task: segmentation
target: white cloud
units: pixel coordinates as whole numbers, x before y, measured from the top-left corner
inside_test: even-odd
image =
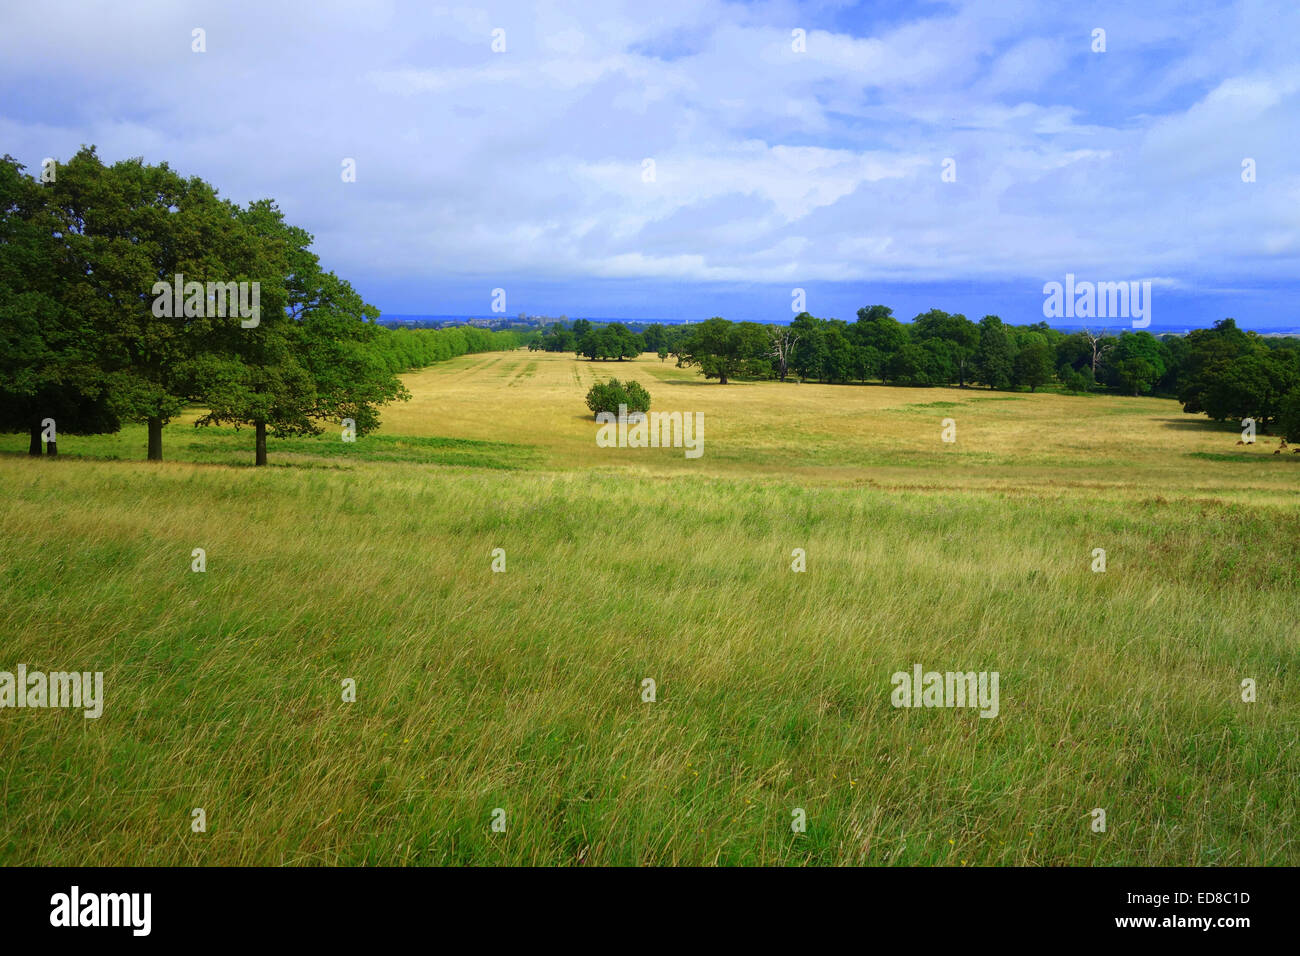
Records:
[[[187,7],[126,0],[109,7],[10,5],[0,12],[0,136],[29,165],[94,142],[109,160],[139,154],[205,177],[238,200],[270,195],[316,236],[325,260],[345,276],[512,275],[552,278],[615,277],[762,282],[799,278],[995,278],[1093,271],[1113,276],[1159,273],[1185,283],[1199,275],[1293,276],[1300,252],[1293,139],[1300,82],[1290,50],[1300,13],[1283,3],[1243,2],[1186,15],[1173,0],[1050,11],[1028,2],[967,2],[884,24],[787,4],[750,7],[690,2],[468,6],[337,2],[307,5],[290,14],[250,0]],[[1086,39],[1097,22],[1108,26],[1108,53],[1091,54]],[[208,54],[191,54],[188,33],[197,24],[208,30]],[[358,182],[340,183],[341,158],[357,159]],[[1243,156],[1258,160],[1258,182],[1239,181]],[[793,27],[807,30],[807,53],[790,49]],[[957,160],[957,182],[939,179],[944,157]],[[656,183],[642,182],[641,161],[656,159]],[[490,51],[495,28],[506,30],[507,53]]]

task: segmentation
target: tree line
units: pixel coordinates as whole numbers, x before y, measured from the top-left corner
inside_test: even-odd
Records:
[[[1177,398],[1189,413],[1203,412],[1219,422],[1253,417],[1263,430],[1292,420],[1285,410],[1300,403],[1300,338],[1260,335],[1240,329],[1230,318],[1184,335],[1154,335],[1144,330],[1063,332],[1041,322],[1015,327],[990,314],[977,321],[936,309],[915,316],[910,323],[901,322],[886,305],[859,308],[855,322],[819,318],[803,312],[786,325],[728,321],[720,317],[676,327],[653,322],[638,331],[618,323],[600,326],[585,320],[548,326],[528,346],[535,349],[572,352],[591,359],[627,358],[648,350],[724,384],[732,380],[793,380],[838,384],[876,382],[903,386],[978,385],[1001,390],[1055,386],[1071,392],[1107,391],[1130,395],[1157,395]]]
[[[135,158],[106,166],[92,147],[84,147],[69,161],[32,176],[10,155],[0,160],[0,431],[29,433],[31,454],[57,453],[57,435],[115,433],[125,421],[146,425],[148,460],[161,460],[163,427],[191,406],[203,409],[195,425],[249,426],[254,434],[256,465],[266,464],[266,436],[314,435],[349,418],[360,436],[378,428],[380,406],[408,397],[396,373],[469,352],[519,347],[519,334],[466,328],[443,330],[390,330],[378,324],[379,313],[345,281],[321,266],[308,232],[288,223],[273,200],[232,203],[201,179]]]

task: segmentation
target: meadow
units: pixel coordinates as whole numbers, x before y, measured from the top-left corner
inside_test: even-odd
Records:
[[[1163,399],[939,388],[714,382],[654,358],[594,363],[563,354],[520,351],[464,356],[403,376],[413,400],[385,409],[382,431],[347,444],[337,435],[269,442],[270,467],[253,469],[251,432],[190,427],[198,410],[164,430],[164,462],[144,462],[145,430],[60,440],[57,458],[28,459],[25,435],[0,436],[0,670],[103,670],[106,704],[99,720],[66,710],[0,710],[0,864],[261,864],[1296,865],[1299,798],[1300,455],[1273,455],[1277,439],[1237,447],[1238,434]],[[582,396],[597,377],[641,380],[659,410],[704,413],[704,456],[688,460],[680,449],[600,448]],[[995,720],[968,709],[892,707],[890,675],[919,663],[929,670],[998,671],[1002,698]],[[191,572],[193,548],[206,550],[206,571]],[[956,442],[941,442],[942,419],[956,422]],[[205,809],[206,832],[192,831],[192,809]],[[1106,832],[1093,832],[1093,809],[1106,809]],[[792,572],[793,550],[806,552],[806,572]],[[1242,680],[1255,680],[1257,699],[1243,702]],[[1092,571],[1096,548],[1106,550],[1106,572]]]

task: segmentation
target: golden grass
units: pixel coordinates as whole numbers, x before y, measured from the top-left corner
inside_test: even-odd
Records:
[[[385,412],[385,429],[397,434],[447,436],[512,442],[539,447],[553,468],[598,468],[645,474],[791,478],[803,482],[872,482],[891,487],[956,487],[1043,491],[1111,489],[1134,495],[1221,496],[1254,504],[1292,504],[1300,473],[1300,457],[1272,456],[1277,441],[1263,436],[1255,447],[1237,447],[1238,432],[1184,412],[1168,399],[993,392],[982,388],[927,389],[762,382],[721,385],[648,354],[633,362],[589,362],[566,354],[518,352],[465,357],[406,376],[415,399]],[[702,412],[705,420],[705,454],[688,462],[680,450],[598,448],[595,443],[596,424],[580,400],[591,383],[612,377],[635,379],[651,390],[652,410]],[[957,442],[946,445],[939,437],[945,417],[957,422]],[[1193,453],[1241,455],[1244,461],[1218,462],[1187,457]],[[1248,468],[1244,460],[1271,457]]]

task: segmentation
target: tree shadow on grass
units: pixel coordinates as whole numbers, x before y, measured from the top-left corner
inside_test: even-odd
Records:
[[[1207,419],[1187,418],[1174,418],[1156,419],[1154,420],[1163,423],[1163,427],[1169,428],[1229,434],[1240,434],[1240,428],[1230,423],[1221,423]]]
[[[719,387],[719,383],[715,380],[661,380],[656,384],[665,386],[676,387],[687,386],[691,387],[700,386],[706,386]],[[743,382],[731,381],[728,386],[735,384],[748,384]]]

